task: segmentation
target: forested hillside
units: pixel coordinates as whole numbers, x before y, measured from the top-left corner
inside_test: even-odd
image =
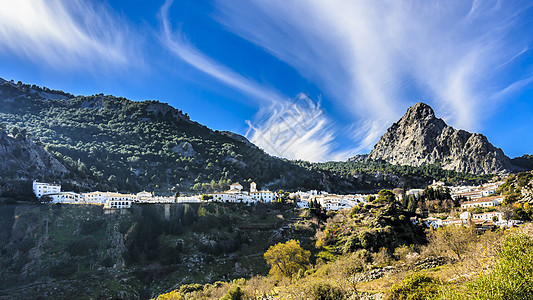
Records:
[[[318,174],[296,166],[290,162],[269,156],[259,148],[226,134],[211,130],[189,119],[187,115],[165,104],[154,101],[135,102],[122,98],[100,95],[75,97],[58,91],[44,90],[34,86],[6,82],[0,86],[2,108],[0,112],[0,122],[4,122],[10,131],[16,127],[26,131],[77,175],[95,181],[97,189],[114,189],[135,191],[141,189],[161,190],[166,191],[172,187],[198,190],[213,188],[225,188],[233,181],[255,181],[266,184],[281,180],[295,187],[305,187],[306,182],[316,181]]]
[[[193,121],[185,113],[166,104],[155,101],[137,102],[108,95],[78,96],[25,84],[4,81],[0,86],[0,121],[5,129],[14,134],[24,131],[24,137],[43,147],[63,164],[70,171],[54,179],[58,181],[75,182],[68,187],[80,191],[89,189],[126,191],[133,192],[145,189],[165,194],[219,190],[224,189],[232,182],[240,181],[247,187],[248,182],[255,181],[263,188],[296,190],[317,189],[340,193],[350,193],[364,191],[376,191],[382,188],[423,186],[434,179],[444,180],[455,183],[467,180],[479,181],[485,178],[441,170],[438,166],[402,167],[382,162],[332,162],[319,164],[282,159],[268,155],[241,136],[232,133],[215,131]]]

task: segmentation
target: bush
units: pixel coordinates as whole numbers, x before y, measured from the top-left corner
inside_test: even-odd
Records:
[[[240,287],[241,286],[233,286],[235,287],[230,288],[226,294],[222,297],[221,296],[220,300],[242,300],[244,296],[244,293]]]
[[[469,293],[472,299],[530,299],[533,294],[533,240],[525,234],[513,234],[506,239],[499,254],[499,260],[491,273],[480,277],[470,286]]]
[[[202,284],[185,284],[179,287],[181,288],[179,290],[180,294],[185,294],[197,291],[201,291],[204,288]]]
[[[77,269],[76,265],[74,263],[70,262],[64,262],[52,267],[50,270],[50,273],[52,277],[66,277],[71,275],[75,273]]]
[[[312,298],[310,299],[319,300],[338,300],[345,299],[345,295],[344,291],[340,288],[332,285],[328,283],[318,283],[313,286],[311,293]]]
[[[400,300],[406,299],[407,300],[422,300],[427,299],[438,293],[439,289],[439,282],[433,278],[424,274],[414,273],[404,279],[402,283],[393,285],[390,291],[389,299]]]

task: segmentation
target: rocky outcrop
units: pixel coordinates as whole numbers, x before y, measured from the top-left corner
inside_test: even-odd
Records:
[[[439,164],[444,169],[473,174],[487,174],[508,172],[512,167],[511,161],[501,149],[493,146],[484,135],[455,129],[445,123],[442,119],[436,118],[433,109],[425,103],[418,103],[408,109],[405,115],[397,122],[393,124],[377,143],[367,159],[376,160],[383,160],[393,164],[417,166],[429,164]]]
[[[254,144],[250,142],[247,138],[241,135],[228,131],[220,131],[220,134],[227,136],[239,142],[241,142],[245,144],[250,147],[255,148],[257,149],[258,147]]]
[[[0,195],[7,190],[11,190],[14,186],[21,182],[30,181],[34,179],[56,181],[70,173],[65,166],[49,153],[41,147],[30,140],[19,135],[16,138],[9,135],[4,131],[0,130]]]

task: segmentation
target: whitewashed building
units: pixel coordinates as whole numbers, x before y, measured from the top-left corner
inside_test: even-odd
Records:
[[[250,192],[249,195],[250,196],[252,201],[255,202],[272,202],[275,198],[275,196],[273,192],[266,190],[268,191],[258,191]]]
[[[36,197],[40,199],[43,195],[56,194],[61,192],[61,185],[59,184],[51,183],[47,183],[37,182],[35,179],[33,182],[33,191],[36,196]]]
[[[130,208],[132,205],[132,201],[130,200],[118,200],[121,198],[114,198],[117,200],[107,199],[104,204],[104,209],[117,209]]]
[[[468,208],[483,207],[494,207],[499,205],[503,202],[504,196],[494,196],[492,197],[486,197],[471,201],[467,201],[461,204],[461,208],[468,209]]]
[[[85,203],[84,199],[82,195],[74,192],[59,192],[61,193],[50,194],[46,195],[48,196],[52,199],[52,203],[72,203],[72,204],[76,203],[81,204],[81,203]]]
[[[212,201],[229,202],[238,203],[242,202],[246,203],[263,202],[272,202],[275,198],[275,193],[265,190],[258,191],[255,182],[250,183],[250,192],[242,191],[243,187],[238,183],[230,185],[230,189],[224,192],[213,193],[209,194],[213,197]]]

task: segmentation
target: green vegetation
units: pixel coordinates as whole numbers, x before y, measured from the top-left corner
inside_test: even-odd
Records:
[[[380,185],[386,188],[394,187],[399,185],[394,184],[398,179],[393,176],[387,176],[386,174],[399,176],[406,179],[405,186],[418,186],[418,182],[425,182],[429,183],[433,180],[440,180],[450,185],[454,184],[465,183],[471,184],[489,181],[492,176],[488,175],[478,175],[466,174],[442,169],[438,164],[425,165],[418,167],[414,167],[402,165],[395,165],[382,161],[347,161],[345,162],[329,162],[316,164],[317,168],[335,173],[341,176],[348,177],[359,174],[369,174],[384,173],[385,177],[380,180]],[[362,177],[362,184],[367,184],[369,188],[373,184],[368,178]],[[300,164],[305,166],[311,163],[301,162]]]
[[[22,289],[26,292],[42,295],[44,290],[51,293],[45,299],[74,298],[82,287],[85,294],[94,298],[113,297],[123,292],[146,299],[152,294],[167,291],[178,283],[182,286],[181,293],[203,292],[203,284],[194,284],[251,276],[255,274],[268,274],[269,267],[262,256],[272,244],[292,239],[300,239],[302,247],[312,248],[312,232],[291,230],[275,233],[277,229],[291,226],[296,215],[294,209],[288,205],[258,203],[251,206],[236,204],[211,203],[197,204],[139,205],[127,210],[105,213],[101,206],[83,205],[30,205],[24,206],[0,205],[0,214],[0,298],[11,298]],[[51,292],[58,281],[67,281],[57,291]],[[32,284],[42,280],[51,283],[42,285]],[[32,298],[28,293],[25,297],[17,294],[17,298]],[[93,278],[89,283],[78,278]]]
[[[303,299],[365,299],[383,298],[393,300],[400,299],[422,300],[427,299],[473,299],[477,300],[502,299],[530,299],[533,289],[532,279],[533,273],[533,241],[530,228],[520,231],[508,232],[504,231],[488,232],[470,241],[466,245],[471,251],[457,259],[456,253],[449,253],[433,240],[426,245],[418,248],[403,246],[396,248],[394,257],[388,256],[386,251],[370,254],[361,252],[345,254],[330,262],[318,262],[305,272],[292,277],[258,276],[246,280],[242,279],[226,283],[207,284],[193,292],[179,294],[185,299],[229,299],[220,297],[234,291],[239,291],[238,299],[292,298]],[[182,299],[178,298],[166,298],[175,292],[163,294],[156,299]],[[454,237],[459,238],[461,233],[457,232]]]
[[[98,190],[112,190],[135,191],[145,189],[170,193],[169,189],[188,191],[209,191],[225,189],[233,182],[249,183],[252,179],[262,184],[278,180],[283,176],[284,184],[297,188],[312,188],[319,174],[297,166],[288,161],[269,156],[262,150],[217,131],[213,131],[197,123],[190,121],[187,115],[165,104],[154,101],[135,102],[122,98],[100,95],[77,97],[59,92],[66,100],[42,100],[29,85],[4,83],[0,86],[1,96],[18,98],[17,101],[4,103],[0,116],[0,121],[7,129],[27,132],[39,143],[58,158],[72,172],[72,176],[78,176],[87,184]],[[300,176],[289,176],[297,172]]]
[[[533,170],[533,155],[528,155],[526,154],[520,157],[516,157],[511,160],[513,164],[514,165],[518,167],[522,168],[526,170]]]
[[[521,172],[517,174],[511,174],[508,178],[505,183],[500,186],[498,190],[501,194],[506,195],[504,200],[505,204],[511,204],[521,199],[522,195],[521,194],[522,189],[526,187],[533,188],[533,172]]]
[[[481,273],[479,277],[466,285],[466,289],[462,291],[453,290],[444,292],[438,299],[454,299],[497,300],[512,299],[523,300],[530,299],[533,294],[533,240],[530,235],[522,233],[515,233],[508,236],[501,247],[497,252],[497,260],[494,265],[492,271]]]
[[[402,283],[393,285],[390,291],[389,299],[398,300],[421,300],[428,299],[438,292],[440,287],[440,282],[429,276],[423,274],[415,273],[404,279]]]
[[[291,240],[284,243],[279,243],[270,247],[265,253],[264,257],[266,261],[270,266],[269,275],[280,278],[283,277],[291,277],[298,273],[306,270],[308,265],[311,252],[302,248],[299,241],[295,240]]]
[[[342,193],[351,193],[363,190],[374,191],[398,186],[413,187],[424,185],[435,179],[441,179],[449,183],[471,183],[483,181],[491,177],[469,175],[443,170],[437,165],[414,167],[392,165],[385,162],[363,161],[312,163],[301,161],[291,161],[270,156],[247,141],[223,132],[214,131],[190,120],[186,114],[163,103],[155,101],[134,102],[127,99],[100,94],[92,96],[76,96],[20,83],[14,84],[6,82],[0,85],[0,97],[18,100],[4,102],[0,117],[1,127],[15,134],[16,139],[32,139],[56,157],[70,172],[63,177],[58,176],[66,188],[78,191],[89,190],[112,190],[134,192],[144,189],[174,196],[178,191],[201,193],[226,189],[230,183],[238,181],[246,185],[253,180],[263,187],[274,189],[301,190],[316,189]],[[58,99],[44,100],[38,95],[43,92],[55,95]]]

